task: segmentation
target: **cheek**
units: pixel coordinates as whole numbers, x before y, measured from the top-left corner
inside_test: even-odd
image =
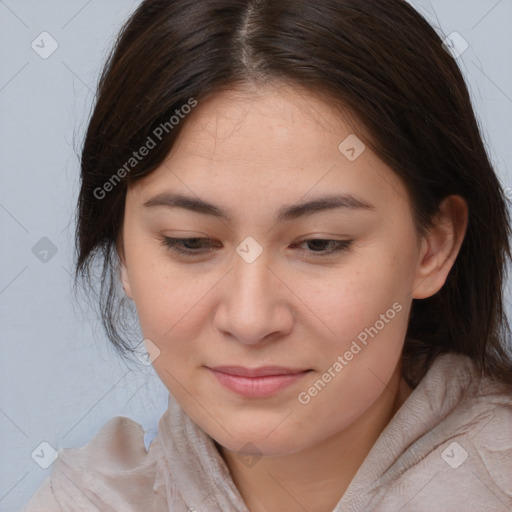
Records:
[[[387,287],[385,283],[373,282],[371,293],[363,293],[358,298],[357,287],[361,282],[352,284],[353,294],[333,294],[324,298],[324,302],[311,305],[320,313],[317,323],[315,350],[322,354],[321,359],[323,366],[317,369],[321,378],[324,373],[330,392],[325,394],[324,399],[329,400],[328,396],[340,398],[349,402],[356,396],[356,401],[365,396],[370,397],[381,391],[383,383],[387,383],[400,357],[408,322],[408,304],[404,300],[404,296]],[[325,331],[328,335],[322,336]]]
[[[304,383],[295,399],[296,427],[301,429],[302,435],[314,439],[332,435],[347,427],[361,416],[382,395],[389,393],[388,385],[400,359],[407,325],[408,310],[405,305],[397,301],[392,304],[382,301],[383,305],[366,303],[364,312],[352,315],[340,314],[331,324],[338,336],[336,342],[330,343],[321,337],[315,350],[321,351],[323,364],[309,381]],[[318,430],[318,425],[323,425],[323,429]]]
[[[322,354],[321,359],[323,366],[317,368],[318,375],[301,390],[306,393],[304,402],[310,400],[312,409],[319,415],[333,413],[332,404],[340,404],[339,421],[349,420],[353,410],[355,414],[366,404],[370,404],[383,390],[399,361],[407,328],[409,304],[406,274],[407,269],[390,254],[390,258],[380,258],[379,262],[362,264],[348,273],[333,275],[325,282],[317,282],[309,296],[308,307],[315,312],[316,337],[315,351]],[[324,386],[318,380],[323,374],[328,382]]]
[[[288,298],[291,307],[299,312],[300,322],[305,324],[307,329],[314,331],[317,339],[325,340],[327,346],[344,351],[359,334],[364,339],[364,329],[373,326],[389,310],[396,301],[405,306],[404,270],[394,254],[387,257],[354,259],[349,265],[328,269],[315,273],[302,271],[298,268],[277,266],[275,270],[294,292]],[[162,247],[139,249],[143,244],[134,244],[131,256],[130,277],[139,319],[144,336],[164,345],[171,343],[178,351],[187,350],[181,341],[194,339],[209,320],[207,315],[212,315],[219,298],[224,295],[222,278],[224,273],[219,267],[208,269],[200,264],[184,264],[171,260]],[[380,255],[386,252],[373,250]]]
[[[182,265],[175,262],[162,246],[152,238],[146,239],[141,234],[138,238],[134,236],[131,246],[127,251],[127,259],[129,266],[129,278],[138,315],[144,336],[149,338],[162,339],[170,332],[174,332],[174,326],[179,322],[186,321],[186,317],[193,309],[198,296],[204,295],[204,290],[209,284],[195,269],[194,265]]]
[[[196,396],[199,392],[194,381],[190,376],[190,372],[204,363],[199,342],[202,338],[201,334],[207,322],[208,292],[216,284],[213,278],[200,277],[196,271],[193,275],[193,266],[187,267],[186,271],[179,271],[179,266],[165,262],[160,265],[153,264],[137,275],[137,284],[134,298],[140,325],[144,337],[150,339],[159,349],[159,355],[153,362],[153,366],[159,377],[170,392],[182,403],[188,403],[191,394]]]
[[[294,293],[303,300],[305,305],[303,318],[311,318],[320,339],[326,339],[327,345],[334,346],[336,350],[345,350],[358,335],[364,342],[366,329],[370,328],[376,324],[379,331],[390,331],[392,326],[395,330],[402,321],[398,311],[404,309],[407,302],[407,289],[404,271],[389,258],[387,262],[382,257],[378,263],[367,261],[358,261],[357,264],[338,269],[320,278],[305,280],[297,276],[292,281],[294,285]]]
[[[220,285],[219,280],[223,275],[218,272],[198,272],[196,265],[181,265],[164,261],[160,257],[155,259],[153,264],[146,267],[140,266],[140,272],[134,272],[135,286],[134,299],[143,336],[151,340],[159,349],[159,355],[153,362],[153,366],[159,377],[167,388],[181,403],[193,406],[189,401],[191,396],[201,396],[200,386],[194,377],[194,372],[204,364],[204,354],[212,351],[204,347],[205,340],[211,342],[212,338],[205,332],[211,324],[210,320],[214,306],[213,299],[216,287]]]
[[[146,275],[143,284],[137,288],[137,292],[134,296],[142,331],[146,337],[153,338],[158,342],[167,345],[170,340],[180,349],[180,340],[193,337],[198,331],[200,327],[199,319],[204,313],[204,304],[201,304],[201,297],[205,296],[212,285],[207,279],[192,279],[176,273],[168,273],[163,276],[159,273],[154,280],[151,275]]]

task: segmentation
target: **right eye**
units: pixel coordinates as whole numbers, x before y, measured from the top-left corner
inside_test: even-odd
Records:
[[[212,248],[203,249],[203,245],[207,242],[213,242],[213,240],[209,238],[173,238],[164,236],[161,240],[161,244],[173,251],[180,254],[192,257],[196,255],[201,255],[206,252],[210,252]]]

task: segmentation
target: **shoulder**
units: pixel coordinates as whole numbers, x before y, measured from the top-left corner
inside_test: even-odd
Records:
[[[453,411],[454,421],[457,426],[457,434],[453,441],[453,446],[445,447],[444,457],[448,458],[452,453],[451,449],[459,450],[473,478],[492,492],[494,496],[500,496],[507,506],[512,507],[512,391],[487,377],[475,376],[468,387],[467,391],[458,407]]]
[[[466,510],[485,510],[489,512],[503,512],[512,510],[512,395],[493,391],[486,389],[481,394],[465,397],[452,413],[432,431],[432,447],[422,463],[418,465],[418,474],[429,475],[429,490],[432,502],[447,507],[446,510],[457,510],[462,506]]]
[[[425,376],[404,403],[377,442],[358,481],[357,492],[365,488],[370,491],[366,510],[414,512],[430,512],[435,509],[450,512],[466,511],[506,512],[512,510],[512,401],[512,393],[507,387],[480,374],[473,362],[466,356],[448,354],[438,357]]]
[[[53,465],[50,476],[46,479],[28,504],[24,512],[35,512],[44,511],[48,512],[65,510],[80,512],[105,508],[120,509],[131,511],[134,503],[144,503],[148,510],[153,510],[154,494],[153,489],[156,477],[160,452],[158,439],[153,440],[147,452],[144,443],[144,430],[141,425],[130,418],[119,416],[108,421],[87,444],[79,448],[58,449],[58,457]]]
[[[444,504],[447,510],[456,510],[463,505],[466,510],[487,510],[491,512],[510,510],[512,502],[512,408],[512,391],[504,385],[481,374],[468,356],[449,354],[439,358],[432,370],[424,388],[429,401],[423,404],[426,414],[434,417],[434,423],[416,444],[421,453],[421,445],[426,449],[411,468],[411,474],[428,476],[429,503]]]
[[[147,454],[144,443],[144,430],[140,424],[127,417],[117,416],[109,421],[101,427],[93,438],[85,446],[74,449],[64,449],[59,451],[59,460],[74,465],[81,464],[97,468],[106,474],[113,471],[126,470],[139,465],[145,459]]]
[[[430,386],[438,388],[432,391],[436,399],[431,403],[442,411],[438,423],[434,429],[439,431],[440,437],[448,440],[457,438],[474,448],[473,456],[483,461],[487,470],[494,473],[507,465],[512,469],[512,390],[504,385],[478,372],[473,362],[466,356],[449,354],[439,359],[435,374],[445,374],[443,379],[433,380]],[[512,479],[509,484],[509,489],[512,494]]]

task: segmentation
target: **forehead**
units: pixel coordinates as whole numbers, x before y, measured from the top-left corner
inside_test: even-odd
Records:
[[[330,192],[350,193],[365,197],[371,202],[384,205],[398,199],[407,202],[407,191],[398,176],[377,157],[359,138],[365,129],[356,123],[351,115],[341,112],[325,97],[314,95],[303,88],[271,85],[223,90],[198,103],[194,110],[184,119],[182,129],[170,153],[161,166],[131,187],[142,201],[166,189],[194,194],[204,199],[219,195],[234,202],[238,198],[261,199],[260,205],[268,204],[270,193],[274,202],[290,203],[308,195]],[[360,156],[350,160],[345,153],[347,144],[353,146]]]
[[[259,160],[270,159],[279,161],[283,150],[290,150],[285,156],[289,159],[295,155],[299,158],[304,153],[310,154],[313,148],[315,154],[332,145],[333,140],[346,133],[347,135],[354,132],[354,123],[348,114],[336,109],[333,101],[315,95],[301,87],[294,87],[284,84],[273,84],[264,86],[248,85],[225,89],[216,93],[199,103],[195,110],[185,121],[182,132],[174,147],[174,154],[183,146],[190,150],[193,145],[196,149],[195,153],[211,159],[219,158],[223,156],[250,159],[255,154]],[[296,150],[300,147],[305,149],[298,154]],[[244,154],[238,151],[243,146]],[[222,149],[222,155],[215,154]]]

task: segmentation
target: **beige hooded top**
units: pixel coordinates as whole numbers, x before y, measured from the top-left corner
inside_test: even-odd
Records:
[[[380,435],[333,512],[512,512],[512,397],[486,377],[480,378],[470,359],[465,356],[446,354],[438,358]],[[210,437],[189,419],[171,395],[168,409],[159,421],[158,434],[145,452],[143,427],[127,417],[116,417],[105,424],[88,444],[78,449],[61,449],[49,475],[23,512],[111,512],[248,512],[224,462]]]

